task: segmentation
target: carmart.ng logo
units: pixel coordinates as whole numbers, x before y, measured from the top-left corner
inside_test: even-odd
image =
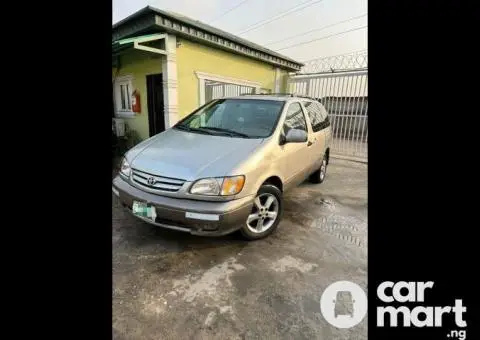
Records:
[[[455,299],[454,306],[428,306],[425,302],[425,293],[427,289],[432,289],[434,285],[434,281],[422,282],[407,282],[403,281],[397,282],[385,281],[380,284],[377,289],[377,295],[380,300],[385,303],[391,303],[395,302],[406,303],[419,303],[423,304],[414,307],[400,306],[396,308],[392,306],[381,307],[377,307],[377,327],[385,327],[386,314],[389,315],[389,327],[399,327],[399,315],[402,314],[402,327],[442,327],[443,323],[444,317],[452,313],[456,326],[460,328],[465,328],[467,324],[462,315],[466,310],[461,299]],[[457,330],[450,330],[447,334],[447,338],[457,338],[461,340],[466,339],[466,329],[459,329]]]
[[[425,305],[425,290],[433,288],[434,282],[430,281],[426,282],[398,282],[384,281],[377,287],[377,296],[384,303],[410,303],[410,306],[378,306],[376,312],[377,327],[385,327],[388,319],[388,327],[442,327],[444,316],[449,315],[454,318],[456,326],[460,328],[448,331],[446,337],[451,338],[466,339],[466,322],[463,314],[467,311],[461,299],[455,299],[454,306],[431,306]],[[338,281],[328,286],[321,296],[320,305],[322,314],[329,323],[338,328],[350,328],[360,323],[366,314],[368,302],[364,290],[358,285],[349,281]],[[411,303],[421,303],[423,305],[412,306]]]
[[[360,323],[366,314],[368,304],[367,297],[363,289],[358,285],[349,281],[337,281],[326,288],[321,297],[320,302],[321,313],[330,324],[338,328],[350,328]]]

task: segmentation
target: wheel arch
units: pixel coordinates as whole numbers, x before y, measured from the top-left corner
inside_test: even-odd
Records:
[[[279,176],[273,175],[263,181],[262,185],[268,184],[276,186],[282,193],[283,191],[283,183]]]

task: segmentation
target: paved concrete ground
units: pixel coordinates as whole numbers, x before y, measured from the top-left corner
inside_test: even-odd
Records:
[[[319,185],[305,183],[286,194],[284,218],[275,233],[265,239],[249,243],[242,240],[236,235],[219,238],[204,238],[158,228],[138,220],[122,210],[114,197],[112,209],[113,219],[113,339],[294,339],[367,339],[367,318],[351,329],[341,330],[329,325],[320,314],[319,300],[322,292],[329,284],[338,280],[350,280],[367,288],[367,168],[365,164],[333,159],[329,167],[326,181]]]

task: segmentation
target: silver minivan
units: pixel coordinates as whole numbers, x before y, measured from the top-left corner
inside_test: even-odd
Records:
[[[283,210],[283,193],[308,178],[314,183],[322,183],[326,175],[332,136],[327,112],[321,103],[313,99],[289,95],[244,95],[213,100],[191,113],[172,127],[140,143],[128,151],[123,158],[119,173],[113,180],[112,190],[123,206],[135,216],[156,226],[188,232],[197,235],[224,235],[239,230],[246,239],[253,240],[267,236],[276,229],[281,219]]]

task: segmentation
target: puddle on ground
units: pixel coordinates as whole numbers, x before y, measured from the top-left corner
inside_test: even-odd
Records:
[[[367,228],[367,221],[347,205],[341,203],[332,197],[322,195],[317,192],[305,192],[300,195],[297,193],[285,197],[284,217],[303,229],[317,230],[341,240],[346,243],[360,247],[364,246],[366,242],[364,235]]]
[[[336,204],[333,200],[324,197],[320,197],[314,200],[314,204],[324,207],[327,209],[328,209],[331,211],[335,210]]]

